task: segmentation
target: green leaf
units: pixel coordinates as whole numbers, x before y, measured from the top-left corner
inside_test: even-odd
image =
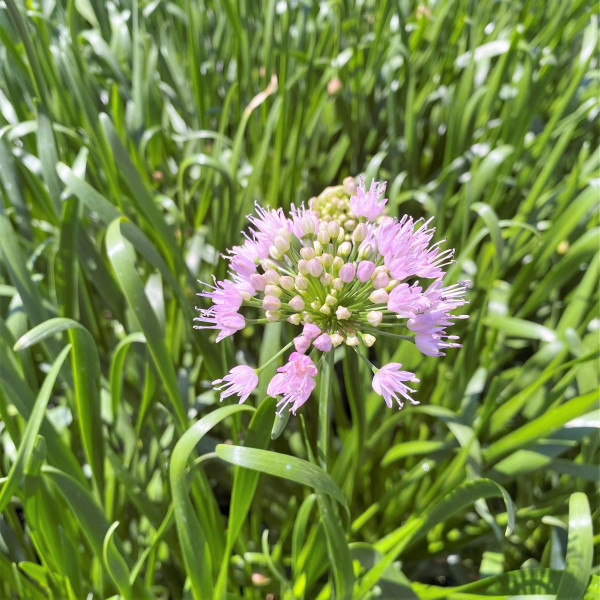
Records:
[[[9,501],[19,486],[26,467],[31,457],[39,430],[42,423],[47,405],[50,399],[55,382],[62,367],[67,355],[71,349],[71,345],[67,345],[56,358],[41,387],[30,416],[25,427],[15,460],[11,467],[9,473],[0,490],[0,511],[3,511]]]
[[[189,458],[199,441],[218,423],[228,417],[240,411],[253,411],[252,407],[244,405],[223,406],[202,418],[183,434],[175,446],[172,453],[169,474],[175,514],[175,519],[187,574],[190,581],[192,593],[195,600],[205,600],[212,597],[214,587],[212,577],[210,541],[197,516],[189,497],[189,493],[186,481],[186,468]]]

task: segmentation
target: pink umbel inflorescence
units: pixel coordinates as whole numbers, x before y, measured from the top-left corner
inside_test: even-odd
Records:
[[[362,358],[369,362],[359,347],[372,347],[379,335],[411,340],[423,354],[442,357],[444,349],[460,347],[456,336],[445,333],[455,320],[468,317],[452,313],[465,304],[466,282],[444,286],[445,266],[452,262],[453,250],[441,250],[441,242],[432,243],[435,230],[428,221],[414,221],[409,215],[399,219],[383,216],[385,184],[372,182],[368,191],[360,177],[358,188],[352,179],[345,180],[343,186],[329,188],[306,206],[294,207],[287,216],[282,209],[256,208],[256,214],[248,217],[250,225],[242,245],[233,247],[225,256],[230,266],[229,278],[216,282],[198,295],[211,299],[212,305],[199,311],[196,328],[217,330],[216,342],[244,328],[247,323],[264,323],[285,320],[301,329],[282,352],[293,344],[295,351],[272,379],[267,388],[268,395],[279,398],[279,412],[287,408],[293,413],[306,402],[315,386],[319,357],[343,344],[357,351]],[[413,373],[400,370],[401,364],[391,363],[378,369],[369,363],[374,373],[373,388],[391,408],[394,399],[401,409],[404,399],[416,404],[411,395],[414,391],[403,382],[418,382]],[[259,370],[246,366],[235,367],[222,379],[213,382],[224,398],[235,394],[244,402],[258,384],[258,374]],[[393,332],[392,328],[405,328],[403,333]]]

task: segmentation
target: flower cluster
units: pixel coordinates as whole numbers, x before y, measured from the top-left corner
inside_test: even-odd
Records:
[[[443,287],[444,267],[452,261],[453,251],[440,249],[441,242],[431,244],[434,233],[429,221],[420,222],[406,216],[399,220],[383,216],[385,185],[373,181],[368,190],[360,177],[358,188],[351,179],[311,200],[308,206],[292,207],[289,216],[280,209],[256,208],[256,214],[248,217],[250,225],[242,245],[233,247],[225,257],[230,263],[230,278],[216,282],[199,295],[210,299],[213,305],[200,311],[197,328],[217,330],[217,342],[252,323],[274,322],[284,319],[301,329],[282,353],[293,345],[295,350],[268,385],[268,394],[279,399],[280,411],[287,407],[294,413],[309,397],[315,386],[317,357],[343,344],[356,350],[358,345],[373,346],[379,334],[410,339],[422,353],[441,357],[444,349],[459,347],[456,336],[446,335],[446,328],[463,315],[454,315],[451,311],[465,304],[465,282]],[[401,409],[404,399],[418,405],[410,394],[414,392],[405,382],[419,382],[413,373],[402,371],[400,363],[391,363],[379,369],[369,363],[374,373],[372,387],[391,408],[394,399]],[[242,403],[257,385],[259,369],[237,365],[224,378],[213,383],[221,393],[221,399],[236,394]],[[394,333],[389,329],[405,327],[405,335]],[[248,311],[256,313],[249,319]]]

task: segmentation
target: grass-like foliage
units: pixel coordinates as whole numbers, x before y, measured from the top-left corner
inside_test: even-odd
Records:
[[[0,598],[12,599],[364,599],[595,598],[600,588],[592,529],[598,480],[599,276],[598,17],[590,0],[276,1],[2,0],[0,9]],[[327,472],[316,459],[319,418],[316,392],[294,418],[278,421],[265,388],[278,363],[262,372],[258,392],[242,405],[219,401],[210,384],[237,362],[263,363],[292,338],[291,325],[278,323],[244,331],[215,345],[212,332],[192,329],[198,283],[227,272],[219,253],[236,243],[254,202],[288,208],[359,172],[388,182],[389,215],[435,216],[436,235],[458,250],[447,281],[470,280],[468,319],[455,325],[464,347],[441,358],[426,358],[408,341],[381,338],[373,349],[379,365],[392,360],[419,374],[418,406],[390,409],[371,389],[369,372],[353,352],[335,353]]]

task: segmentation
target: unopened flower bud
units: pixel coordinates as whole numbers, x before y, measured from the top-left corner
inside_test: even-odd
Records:
[[[330,306],[334,306],[336,305],[338,301],[337,300],[333,295],[329,294],[327,294],[325,302]]]
[[[273,270],[277,268],[277,266],[271,259],[265,258],[260,261],[261,266],[265,272],[269,270]]]
[[[314,218],[307,216],[301,217],[300,226],[301,230],[304,235],[315,234],[316,224]]]
[[[331,308],[326,304],[324,304],[320,307],[319,311],[323,314],[328,315],[331,313]]]
[[[277,235],[275,238],[274,243],[275,246],[280,253],[283,254],[289,250],[290,246],[290,241],[285,238],[281,236]]]
[[[344,265],[344,261],[340,256],[336,256],[334,259],[332,264],[335,271],[339,271]]]
[[[370,301],[375,304],[379,304],[386,303],[388,299],[388,293],[383,289],[375,289],[369,297]]]
[[[323,275],[321,275],[320,280],[323,285],[327,287],[330,286],[333,280],[333,276],[331,274],[327,273],[323,273]]]
[[[266,283],[265,277],[260,274],[256,273],[250,276],[250,282],[254,289],[258,291],[262,291],[265,289]]]
[[[356,267],[354,263],[345,263],[339,272],[339,277],[342,281],[347,283],[351,282],[354,278],[356,270]]]
[[[338,320],[346,320],[350,318],[351,317],[351,313],[346,307],[340,306],[336,309],[336,316]]]
[[[301,311],[304,309],[305,304],[302,298],[298,295],[295,295],[289,302],[290,307],[294,309],[294,310]]]
[[[368,258],[369,257],[374,253],[375,249],[372,244],[363,244],[365,245],[361,245],[361,247],[359,250],[359,258],[364,259]]]
[[[306,275],[309,273],[308,266],[308,261],[301,258],[298,262],[298,270],[300,274]]]
[[[287,319],[288,322],[294,325],[299,325],[300,323],[300,314],[294,314],[290,316]]]
[[[357,190],[357,188],[356,183],[353,177],[348,177],[344,178],[343,183],[344,191],[350,196],[356,194]]]
[[[310,246],[305,246],[300,249],[300,254],[303,259],[308,260],[309,260],[315,257],[315,253],[314,249]]]
[[[276,296],[267,295],[263,298],[262,307],[267,311],[278,311],[281,306],[281,301]]]
[[[344,242],[339,246],[337,251],[337,255],[342,257],[346,257],[350,254],[352,247],[351,243],[347,241],[345,242]]]
[[[363,342],[367,347],[371,347],[376,341],[376,337],[370,334],[365,334],[361,337]]]
[[[308,271],[311,275],[315,277],[319,277],[323,272],[323,267],[321,263],[316,257],[308,261],[307,267]]]
[[[276,322],[280,320],[281,316],[279,312],[275,311],[268,310],[265,312],[268,323],[269,322]]]
[[[324,333],[318,337],[314,340],[313,345],[319,350],[323,352],[329,352],[332,348],[332,342],[331,337],[326,333]]]
[[[320,256],[322,254],[323,250],[322,246],[318,240],[317,240],[313,242],[313,246],[316,256]]]
[[[315,300],[311,302],[310,306],[315,310],[319,310],[319,309],[321,305],[319,301],[320,300]]]
[[[320,228],[318,233],[317,238],[321,245],[325,246],[326,245],[330,242],[330,235],[327,229],[325,228]]]
[[[265,294],[271,296],[280,297],[282,293],[282,290],[278,286],[270,284],[265,287]]]
[[[361,242],[367,237],[368,231],[367,227],[365,223],[359,223],[356,227],[353,234],[353,240],[356,242]]]
[[[328,224],[327,229],[329,233],[331,238],[335,240],[338,236],[340,232],[340,226],[338,221],[334,220],[335,221],[332,221]]]
[[[389,283],[389,278],[388,274],[384,271],[380,271],[375,273],[373,277],[372,284],[375,289],[386,288]]]
[[[309,284],[309,282],[307,278],[300,274],[295,277],[295,287],[298,291],[302,291],[306,290]]]
[[[267,284],[277,285],[279,283],[280,277],[279,273],[273,269],[271,268],[270,268],[266,270],[264,274],[264,278]]]
[[[356,335],[350,335],[346,337],[345,342],[348,346],[357,346],[359,345],[359,341]]]
[[[328,253],[323,253],[320,258],[321,263],[324,267],[328,267],[332,265],[334,259],[332,255]]]
[[[309,338],[301,335],[294,338],[293,340],[294,346],[297,352],[304,354],[309,347],[311,342]]]
[[[284,289],[287,291],[291,291],[293,289],[294,285],[294,278],[290,276],[282,276],[279,281],[279,285]]]
[[[333,347],[335,348],[339,346],[344,340],[343,336],[337,333],[330,335]]]
[[[339,278],[335,278],[332,282],[332,286],[334,289],[335,290],[340,291],[344,286],[344,282]]]
[[[371,261],[361,261],[358,266],[357,271],[357,278],[359,281],[364,283],[370,279],[375,269],[375,264]]]
[[[278,260],[281,259],[282,255],[275,245],[271,245],[269,248],[269,254],[274,260]]]
[[[356,221],[353,219],[348,219],[345,224],[345,229],[348,231],[353,231],[356,226]]]
[[[366,316],[367,320],[373,327],[377,327],[381,322],[382,321],[383,313],[380,311],[369,311]]]

